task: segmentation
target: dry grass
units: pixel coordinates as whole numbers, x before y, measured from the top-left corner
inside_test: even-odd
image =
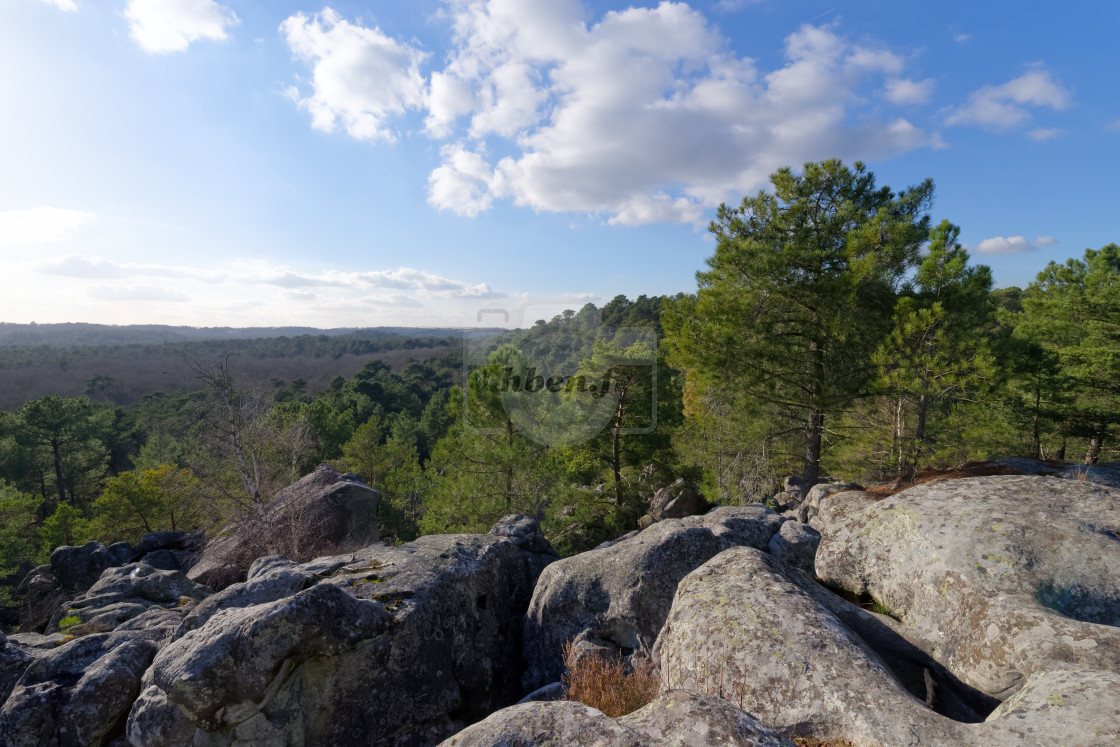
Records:
[[[579,702],[599,710],[609,717],[616,718],[629,714],[648,704],[658,695],[660,683],[658,675],[652,663],[634,666],[622,660],[621,655],[613,662],[596,655],[585,655],[576,660],[570,641],[563,650],[568,671],[562,677],[565,699]]]
[[[924,469],[917,472],[913,479],[900,479],[888,484],[868,487],[866,493],[875,498],[884,498],[902,491],[914,486],[939,479],[946,480],[997,475],[1022,475],[1020,471],[1004,465],[995,465],[988,462],[968,462],[961,466],[949,469]]]

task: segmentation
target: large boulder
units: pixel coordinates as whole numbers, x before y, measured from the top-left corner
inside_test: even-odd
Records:
[[[1113,672],[1059,668],[1031,675],[1017,694],[994,710],[983,723],[974,715],[953,719],[929,706],[938,699],[955,693],[933,685],[934,677],[927,668],[924,679],[929,691],[916,698],[899,680],[899,672],[886,665],[869,643],[913,657],[862,618],[873,616],[831,595],[801,571],[777,562],[773,557],[749,548],[734,548],[717,556],[680,581],[672,610],[656,646],[664,690],[678,688],[716,694],[742,707],[765,724],[788,735],[818,740],[847,740],[856,744],[946,747],[1013,744],[1036,745],[1099,745],[1115,743],[1120,734],[1120,676]]]
[[[0,631],[0,705],[6,700],[16,683],[34,659]]]
[[[825,528],[816,561],[817,574],[826,582],[874,598],[910,628],[914,641],[971,686],[1002,700],[1015,693],[1033,675],[1067,668],[1098,669],[1120,673],[1120,530],[1120,491],[1087,482],[1033,476],[997,476],[926,483],[859,509]]]
[[[277,553],[300,560],[326,555],[356,550],[378,541],[376,517],[380,494],[355,475],[342,473],[327,464],[322,466],[278,493],[265,507],[263,515],[240,523],[209,543],[189,571],[189,577],[216,590],[245,579],[248,569],[256,559]]]
[[[42,745],[57,745],[61,747],[82,747],[103,745],[121,735],[129,710],[140,691],[140,682],[158,647],[150,634],[136,631],[117,631],[77,638],[43,654],[27,668],[0,711],[0,743],[10,747],[38,747]]]
[[[210,593],[208,588],[192,581],[179,571],[157,569],[145,561],[105,570],[99,580],[83,594],[61,606],[54,620],[55,627],[63,619],[68,621],[65,632],[75,635],[108,632],[154,608],[162,610],[170,607],[176,614],[159,617],[165,621],[163,627],[175,623]]]
[[[439,747],[493,747],[497,745],[532,747],[560,744],[593,747],[667,747],[681,745],[726,745],[730,747],[793,747],[793,743],[765,726],[744,711],[719,698],[707,694],[670,690],[643,708],[615,720],[595,709],[573,701],[534,702],[503,709],[445,741]]]
[[[497,535],[432,535],[398,547],[374,546],[301,564],[274,557],[257,561],[246,580],[214,594],[190,613],[176,632],[177,638],[159,653],[144,680],[142,693],[129,716],[127,734],[132,745],[147,747],[184,744],[344,744],[431,745],[520,697],[520,634],[533,583],[530,558],[540,546]],[[533,535],[530,526],[517,536]]]
[[[672,518],[681,518],[705,513],[711,506],[701,494],[698,486],[684,480],[678,480],[671,485],[664,487],[655,492],[651,500],[648,514],[654,522]]]
[[[648,656],[666,618],[679,580],[710,558],[727,548],[743,545],[765,550],[785,519],[760,505],[736,507],[717,507],[705,515],[662,521],[625,540],[558,561],[545,568],[536,586],[525,623],[525,656],[528,666],[523,685],[526,692],[559,680],[564,670],[563,645],[582,635],[614,644],[622,656]]]

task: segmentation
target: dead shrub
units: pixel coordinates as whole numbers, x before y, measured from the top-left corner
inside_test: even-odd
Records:
[[[579,702],[597,709],[609,717],[616,718],[629,714],[648,704],[658,695],[660,683],[658,674],[652,663],[633,665],[623,660],[620,653],[615,662],[598,655],[586,655],[576,659],[571,641],[564,646],[564,655],[567,671],[562,678],[565,699]]]

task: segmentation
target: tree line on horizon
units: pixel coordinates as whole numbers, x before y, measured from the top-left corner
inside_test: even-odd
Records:
[[[211,532],[261,510],[279,490],[326,461],[382,490],[379,525],[390,542],[432,533],[485,531],[505,513],[531,513],[563,554],[585,550],[635,527],[655,492],[681,478],[698,484],[712,503],[764,502],[790,473],[812,483],[825,475],[868,482],[913,478],[916,470],[1008,455],[1095,462],[1109,455],[1120,412],[1120,249],[1115,243],[1043,269],[1027,289],[993,289],[989,268],[972,264],[952,222],[931,220],[932,181],[894,193],[863,167],[833,160],[775,172],[771,189],[720,209],[711,227],[717,246],[691,295],[614,299],[599,309],[591,304],[488,339],[475,351],[456,349],[394,369],[373,359],[349,377],[337,375],[316,392],[300,379],[267,381],[243,376],[237,355],[191,363],[195,391],[149,392],[131,409],[79,398],[45,394],[0,415],[0,576],[39,561],[56,545],[138,539],[146,531],[201,528]]]

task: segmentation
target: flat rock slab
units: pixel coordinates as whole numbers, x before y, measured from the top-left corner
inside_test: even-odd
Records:
[[[935,482],[917,486],[854,512],[826,526],[816,560],[817,575],[824,581],[859,594],[869,594],[919,635],[915,641],[966,683],[1002,700],[1015,693],[1033,675],[1061,669],[1096,669],[1120,673],[1120,564],[1120,491],[1083,481],[1027,476],[998,476]]]

